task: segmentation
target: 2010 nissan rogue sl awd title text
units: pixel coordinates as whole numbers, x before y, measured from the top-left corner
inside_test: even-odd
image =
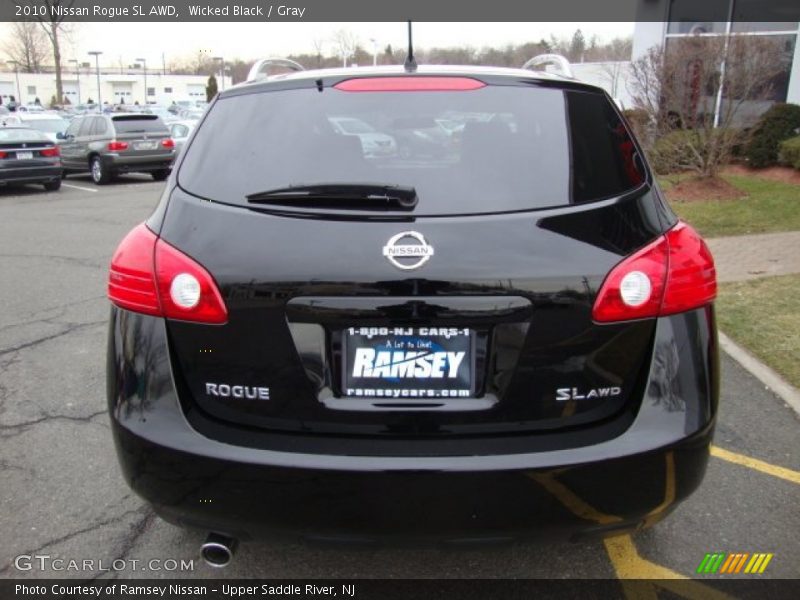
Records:
[[[108,398],[119,459],[128,484],[168,521],[216,534],[224,551],[236,540],[288,533],[311,539],[457,541],[616,534],[657,522],[698,486],[705,471],[718,404],[718,353],[713,303],[717,289],[713,260],[702,238],[668,208],[625,121],[603,90],[558,75],[511,69],[430,67],[305,71],[258,78],[220,93],[188,141],[154,213],[125,237],[112,258],[108,286],[111,308],[108,355]],[[571,511],[565,492],[615,519],[601,523]],[[335,125],[347,119],[365,123],[365,135],[341,133]],[[425,144],[396,143],[418,136]]]

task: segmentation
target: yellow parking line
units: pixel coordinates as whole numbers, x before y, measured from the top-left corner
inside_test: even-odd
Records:
[[[772,476],[786,480],[796,484],[800,484],[800,472],[778,466],[744,455],[725,450],[716,446],[711,446],[711,455],[724,460],[750,468],[754,469]]]
[[[658,589],[664,589],[689,600],[731,600],[731,597],[704,584],[692,580],[688,577],[641,557],[630,535],[626,534],[602,540],[617,577],[622,583],[624,593],[628,600],[658,600]],[[600,524],[613,524],[621,521],[620,517],[604,513],[595,509],[563,483],[557,480],[557,471],[544,474],[540,473],[529,474],[531,478],[540,484],[576,516]],[[673,454],[669,452],[665,458],[665,481],[664,498],[661,504],[648,514],[647,520],[655,520],[675,500],[675,467]]]
[[[658,597],[657,589],[665,589],[681,597],[691,600],[731,600],[730,596],[711,587],[695,581],[670,569],[656,564],[640,556],[630,535],[604,539],[605,547],[616,573],[618,579],[622,580],[626,597],[630,600],[643,600]],[[625,581],[630,579],[639,580],[634,582]],[[658,580],[653,582],[643,580]]]

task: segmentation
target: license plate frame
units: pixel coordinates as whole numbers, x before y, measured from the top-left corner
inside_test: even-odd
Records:
[[[158,148],[158,142],[153,140],[147,140],[143,141],[138,141],[133,144],[134,150],[154,150]]]
[[[388,326],[368,327],[360,326],[341,329],[341,397],[352,400],[365,399],[402,402],[447,401],[467,400],[475,397],[476,375],[476,330],[467,327],[409,326]]]

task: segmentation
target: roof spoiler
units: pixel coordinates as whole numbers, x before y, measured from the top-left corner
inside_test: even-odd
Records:
[[[270,74],[269,67],[277,67],[294,71],[301,71],[305,70],[303,66],[292,60],[284,58],[265,58],[255,62],[248,73],[247,82],[251,82],[268,78]]]
[[[558,54],[550,53],[535,56],[526,62],[521,68],[538,71],[545,71],[547,65],[554,65],[559,74],[566,77],[575,79],[569,60],[565,57]]]

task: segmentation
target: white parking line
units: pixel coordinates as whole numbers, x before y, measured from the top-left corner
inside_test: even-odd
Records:
[[[69,184],[65,183],[62,182],[62,186],[80,190],[87,191],[95,193],[98,191],[97,189],[79,186],[73,184]]]

